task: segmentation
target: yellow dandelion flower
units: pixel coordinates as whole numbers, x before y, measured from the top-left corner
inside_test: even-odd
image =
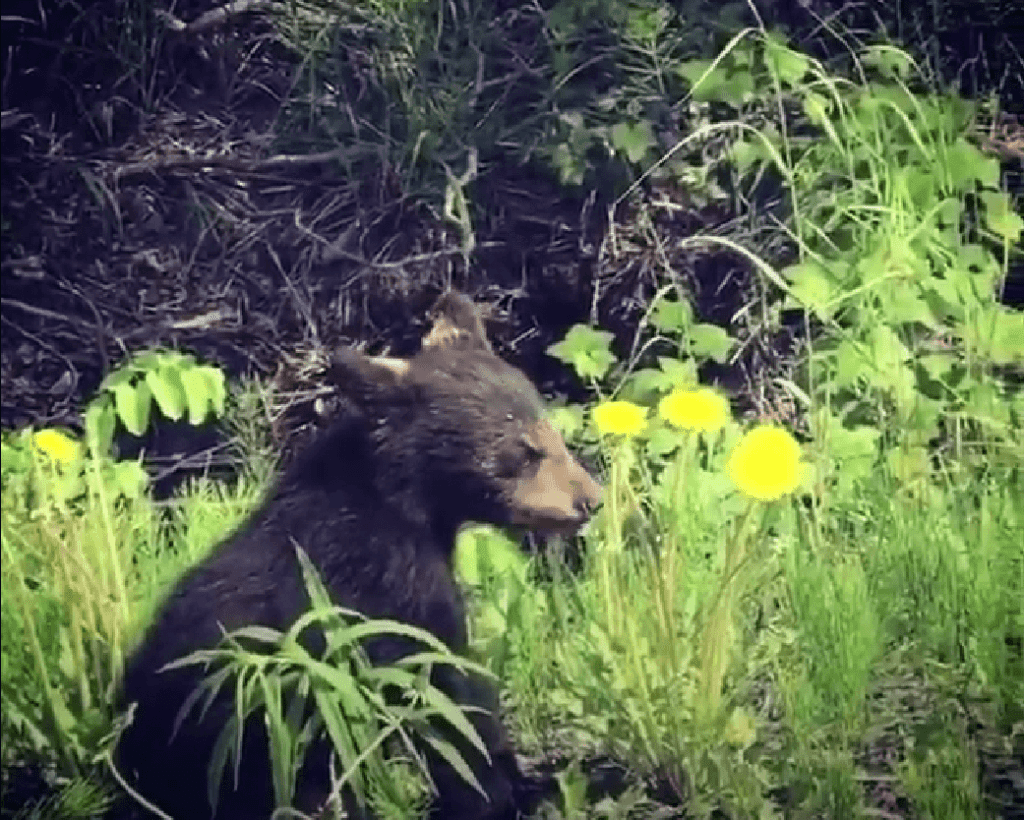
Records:
[[[44,429],[33,434],[32,440],[37,450],[55,462],[64,465],[74,461],[79,457],[80,448],[78,443],[61,431],[53,429]]]
[[[801,460],[800,446],[786,430],[770,425],[762,425],[745,434],[730,456],[726,466],[727,473],[743,493],[758,500],[773,500],[793,491],[801,481],[805,465]]]
[[[661,400],[659,407],[659,415],[671,424],[682,429],[689,429],[707,433],[715,432],[723,428],[730,419],[730,408],[727,400],[713,389],[703,387],[696,390],[685,390],[677,389]]]
[[[592,411],[593,420],[599,432],[604,435],[613,435],[634,436],[642,432],[646,425],[646,409],[625,401],[609,401],[601,404]]]

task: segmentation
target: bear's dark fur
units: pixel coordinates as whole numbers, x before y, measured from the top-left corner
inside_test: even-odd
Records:
[[[560,436],[543,417],[540,397],[524,375],[492,354],[475,307],[466,297],[449,293],[434,308],[434,326],[416,357],[408,360],[372,358],[350,350],[338,354],[332,370],[349,404],[339,420],[287,469],[267,499],[238,531],[179,581],[125,670],[120,705],[137,704],[134,718],[119,742],[117,764],[141,794],[178,820],[209,818],[206,779],[212,747],[233,704],[216,702],[201,723],[195,709],[171,739],[178,709],[198,682],[202,667],[158,672],[168,662],[219,643],[223,631],[258,624],[285,631],[309,605],[293,545],[304,548],[336,603],[375,618],[389,618],[426,628],[459,653],[468,649],[464,606],[451,567],[457,528],[470,521],[569,532],[582,525],[598,502],[601,489],[568,452]],[[484,707],[471,718],[490,751],[491,764],[470,747],[461,748],[489,797],[487,802],[443,763],[431,758],[431,773],[439,792],[432,814],[441,820],[513,818],[523,806],[522,776],[498,715],[498,693],[486,682],[449,671],[435,681],[459,702]],[[249,721],[237,792],[229,770],[219,799],[218,818],[260,820],[269,817],[273,804],[264,733],[258,721]],[[304,770],[299,792],[324,796],[328,785],[323,766]],[[389,662],[410,649],[386,638],[367,648],[374,663]]]

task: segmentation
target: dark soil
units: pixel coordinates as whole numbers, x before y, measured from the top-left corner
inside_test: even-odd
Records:
[[[257,13],[197,32],[155,38],[146,58],[113,48],[109,26],[121,16],[141,42],[138,27],[166,25],[150,13],[130,16],[125,0],[107,0],[75,13],[71,4],[5,3],[1,181],[3,190],[0,426],[78,425],[81,410],[106,374],[131,352],[157,346],[183,348],[224,367],[230,375],[282,376],[294,386],[291,362],[320,358],[339,345],[357,343],[401,355],[416,350],[428,304],[447,287],[455,286],[494,306],[490,329],[500,353],[524,369],[545,392],[580,401],[589,390],[545,350],[577,322],[590,322],[614,333],[616,354],[627,358],[646,331],[639,323],[657,286],[672,277],[701,320],[719,324],[741,339],[741,352],[728,367],[709,365],[702,375],[732,392],[740,409],[771,416],[789,412],[758,387],[785,369],[793,350],[793,333],[770,334],[741,313],[755,286],[747,263],[723,251],[678,251],[674,239],[711,229],[740,238],[783,265],[791,249],[773,245],[772,215],[783,203],[767,190],[755,215],[739,203],[697,207],[682,190],[647,190],[675,203],[673,211],[657,210],[651,234],[632,225],[637,214],[625,203],[614,209],[616,242],[608,242],[609,190],[565,190],[544,167],[488,157],[470,191],[476,210],[476,248],[466,259],[457,232],[430,203],[410,197],[387,165],[354,180],[330,156],[277,153],[278,126],[297,76],[297,64]],[[200,0],[174,5],[180,20],[194,20],[211,7]],[[281,447],[290,448],[290,433],[312,418],[302,407],[282,429]],[[783,4],[773,10],[792,27],[795,12]],[[509,38],[526,37],[510,23]],[[649,348],[647,361],[666,348]]]
[[[582,400],[589,390],[545,351],[576,322],[591,322],[615,333],[615,351],[624,358],[637,344],[639,322],[659,281],[658,267],[648,242],[632,242],[628,208],[619,207],[621,245],[613,254],[606,244],[608,201],[600,192],[566,192],[545,169],[491,160],[470,190],[479,213],[475,252],[465,259],[456,231],[427,203],[411,200],[386,168],[370,178],[350,179],[334,161],[297,155],[274,161],[275,130],[296,72],[295,60],[272,41],[259,17],[241,18],[231,29],[162,40],[144,87],[100,47],[104,3],[77,18],[55,13],[41,27],[27,2],[23,22],[4,21],[5,59],[2,146],[3,225],[0,425],[79,425],[80,411],[106,374],[130,353],[158,346],[184,349],[224,367],[230,376],[277,376],[295,388],[294,362],[323,358],[336,346],[355,343],[400,355],[413,352],[424,329],[426,308],[441,291],[454,286],[493,306],[491,328],[499,353],[524,369],[546,393]],[[727,254],[673,254],[680,285],[704,319],[729,326],[743,301],[747,270]],[[657,228],[669,235],[686,235],[730,216],[691,208],[675,213]],[[290,434],[313,418],[303,405],[289,414],[279,446],[290,449]],[[210,444],[167,435],[179,446],[161,453],[173,460]],[[708,372],[737,393],[743,382],[739,367]],[[62,47],[66,35],[84,43],[81,51]],[[140,443],[125,442],[124,454],[133,454]],[[309,387],[316,371],[302,373]]]

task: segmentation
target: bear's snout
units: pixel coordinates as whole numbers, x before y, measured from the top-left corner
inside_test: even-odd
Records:
[[[577,467],[582,475],[581,479],[574,482],[576,493],[574,505],[584,522],[590,518],[600,505],[602,497],[602,488],[589,474],[582,466],[577,463]]]

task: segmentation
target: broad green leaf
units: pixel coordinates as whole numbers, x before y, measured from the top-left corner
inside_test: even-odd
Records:
[[[922,447],[910,447],[890,450],[885,456],[891,473],[897,480],[905,484],[910,483],[919,478],[925,477],[930,474],[930,465],[927,448]]]
[[[191,368],[180,371],[180,376],[184,390],[190,425],[200,425],[205,421],[211,406],[212,397],[207,379],[200,368]]]
[[[634,164],[643,159],[648,150],[654,143],[654,137],[649,124],[644,121],[635,123],[619,122],[611,128],[610,136],[611,142],[616,151],[625,154],[629,161]]]
[[[706,60],[695,60],[681,63],[677,70],[679,74],[691,87],[691,97],[698,102],[718,101],[727,103],[738,107],[750,97],[753,92],[753,79],[749,71],[732,71],[722,62],[704,76],[713,63]]]
[[[897,325],[917,323],[934,328],[938,327],[938,323],[926,300],[922,297],[920,288],[906,281],[897,280],[888,283],[884,288],[879,288],[878,293],[882,313],[889,323]]]
[[[71,473],[63,474],[53,482],[53,493],[56,498],[64,502],[78,498],[85,492],[86,488],[83,474],[79,471]]]
[[[1011,421],[1009,406],[995,384],[986,382],[978,384],[971,392],[964,409],[964,414],[998,431],[1007,428]]]
[[[575,325],[569,331],[564,340],[548,347],[548,354],[572,366],[580,377],[586,379],[601,379],[617,360],[609,348],[614,335],[609,332],[594,329],[584,325]]]
[[[883,111],[889,108],[894,108],[903,113],[912,122],[916,119],[919,107],[925,106],[922,100],[900,85],[873,82],[868,84],[866,91],[873,103]],[[903,118],[898,118],[898,122],[903,123]]]
[[[946,270],[946,279],[951,285],[957,295],[959,303],[972,308],[980,302],[987,301],[986,297],[979,293],[975,277],[966,269],[959,266],[954,266]]]
[[[105,455],[109,453],[112,444],[114,431],[116,426],[116,417],[111,398],[108,394],[101,394],[98,398],[94,399],[85,410],[84,421],[87,443],[96,449],[96,455]]]
[[[118,384],[113,388],[114,404],[117,414],[126,429],[135,436],[142,436],[149,424],[150,408],[152,397],[151,392],[144,382],[139,382],[135,385],[124,382]]]
[[[807,72],[809,67],[809,59],[804,55],[790,49],[779,36],[774,33],[768,33],[765,38],[765,58],[768,65],[779,81],[786,85],[795,86],[800,82]]]
[[[548,419],[558,432],[566,439],[571,440],[584,428],[584,408],[578,405],[569,405],[550,409],[547,414]]]
[[[921,211],[928,211],[937,205],[941,193],[937,174],[931,170],[924,168],[919,164],[904,169],[899,175],[911,200],[916,208]],[[959,204],[958,200],[946,200],[946,204],[939,213],[949,213],[953,207]]]
[[[855,478],[866,478],[871,474],[879,454],[878,442],[881,434],[876,428],[863,425],[848,429],[836,420],[836,424],[829,428],[829,445],[830,453],[840,466],[841,470],[848,472]]]
[[[135,371],[129,367],[122,366],[107,375],[101,383],[99,390],[101,392],[114,390],[121,384],[129,383],[136,375]]]
[[[862,58],[864,65],[876,68],[889,79],[906,79],[910,71],[912,62],[910,56],[895,47],[884,45],[873,45],[866,48]]]
[[[948,353],[936,353],[922,356],[918,359],[918,363],[924,370],[930,378],[936,381],[944,381],[958,361],[957,357]]]
[[[710,358],[723,365],[728,359],[729,353],[735,342],[724,329],[715,325],[702,323],[694,326],[689,330],[688,339],[691,354],[697,358]]]
[[[680,77],[690,85],[693,98],[699,101],[707,101],[708,97],[698,96],[715,87],[722,82],[724,75],[724,70],[720,65],[712,70],[712,60],[697,59],[680,63],[676,70]]]
[[[0,442],[0,463],[2,463],[2,469],[4,474],[13,473],[24,473],[30,468],[31,462],[31,457],[27,448],[23,446],[12,446],[5,442]]]
[[[214,412],[218,418],[224,416],[227,393],[225,374],[220,368],[211,366],[202,366],[196,368],[206,381],[209,394]]]
[[[654,397],[671,389],[672,385],[671,379],[662,371],[654,368],[645,368],[633,372],[624,380],[618,397],[639,404],[649,404]]]
[[[718,470],[710,471],[699,469],[694,480],[698,498],[705,509],[723,517],[723,519],[729,520],[746,508],[747,503],[743,496],[736,491],[735,485],[724,470]]]
[[[685,436],[677,431],[667,427],[657,427],[647,436],[646,447],[647,451],[650,455],[658,458],[663,457],[675,451],[685,440]]]
[[[880,373],[900,368],[904,363],[910,359],[910,353],[899,337],[892,329],[885,325],[877,325],[871,331],[871,348],[875,367]]]
[[[718,97],[724,102],[739,107],[754,97],[754,79],[752,73],[746,70],[733,68],[726,74],[726,79],[718,91]]]
[[[999,187],[1000,173],[999,161],[994,157],[986,156],[974,145],[961,136],[948,150],[945,166],[953,188],[959,192],[973,191],[977,184],[990,188]]]
[[[902,422],[908,425],[924,398],[918,390],[918,383],[914,373],[909,365],[904,364],[889,370],[877,373],[874,380],[876,384],[888,390],[892,398]]]
[[[743,176],[756,163],[765,160],[765,152],[761,143],[744,137],[735,141],[729,149],[728,154],[739,175]]]
[[[634,6],[623,6],[627,9],[626,18],[626,31],[629,38],[643,44],[652,43],[663,30],[670,14],[669,9],[663,6],[645,6],[638,4]]]
[[[903,422],[912,435],[917,437],[914,441],[926,443],[940,435],[939,420],[947,415],[949,409],[945,403],[928,397],[914,388],[913,399],[903,416]]]
[[[131,360],[130,369],[136,373],[143,373],[157,369],[163,364],[180,357],[180,355],[173,352],[169,352],[147,351],[136,356]]]
[[[684,330],[693,322],[693,309],[688,301],[673,299],[660,299],[651,313],[651,324],[661,332],[668,332]]]
[[[820,265],[812,261],[806,261],[788,267],[780,273],[791,284],[791,296],[795,298],[801,306],[813,311],[821,321],[826,321],[832,317],[835,307],[835,303],[840,292],[828,271]]]
[[[857,385],[864,376],[865,367],[869,365],[869,360],[861,345],[851,340],[847,339],[840,342],[833,355],[835,368],[834,385],[838,388],[851,387]]]
[[[1005,192],[982,191],[980,196],[985,208],[985,220],[987,227],[1009,244],[1017,244],[1020,240],[1021,233],[1024,228],[1024,219],[1011,209],[1009,197]]]
[[[148,475],[140,463],[134,460],[116,462],[113,466],[116,487],[121,494],[130,500],[135,500],[141,498],[149,482]]]
[[[976,334],[975,343],[980,354],[995,364],[1003,366],[1024,363],[1024,313],[999,305],[989,305],[976,316]]]
[[[178,421],[184,413],[185,407],[185,392],[178,369],[173,366],[165,365],[157,369],[146,371],[145,382],[150,389],[157,404],[164,416],[173,421]]]
[[[697,365],[693,359],[681,359],[659,356],[658,361],[659,366],[669,381],[669,387],[682,387],[687,388],[695,386],[698,382]]]
[[[959,319],[963,317],[964,311],[956,288],[951,280],[947,278],[933,277],[922,284],[923,295],[929,305],[932,312],[938,319],[943,320],[951,318]]]
[[[976,243],[968,243],[959,248],[957,255],[957,262],[960,266],[973,272],[984,271],[989,271],[998,276],[999,271],[999,264],[990,251],[983,246]]]

